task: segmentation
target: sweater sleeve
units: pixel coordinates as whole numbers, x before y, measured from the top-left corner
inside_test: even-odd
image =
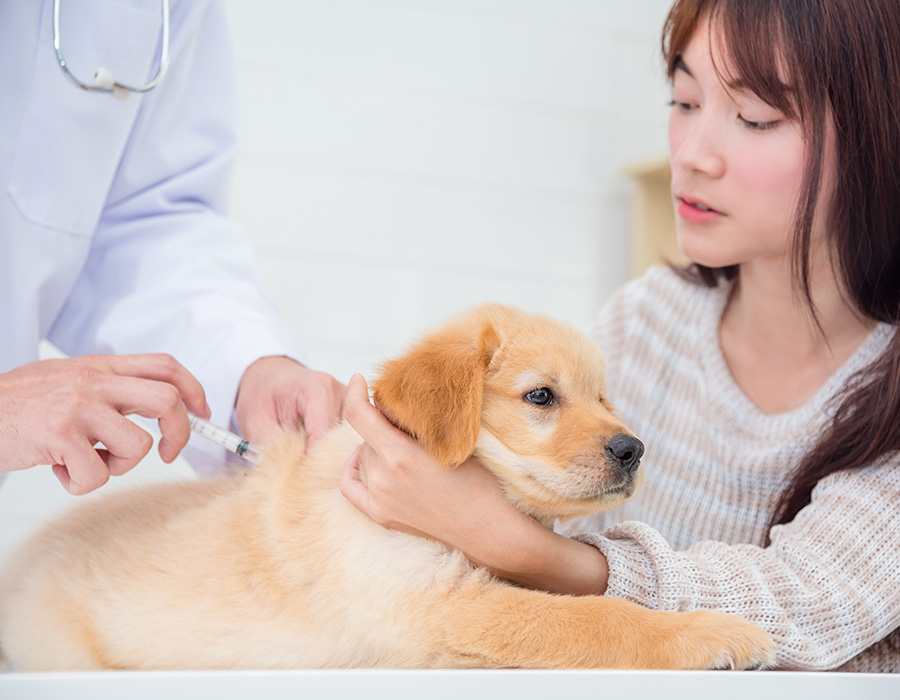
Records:
[[[622,288],[602,310],[591,333],[607,358],[608,394],[624,420],[647,445],[645,482],[636,498],[615,510],[560,525],[559,531],[597,546],[609,560],[608,595],[628,599],[649,608],[672,611],[705,609],[741,615],[769,632],[779,647],[778,665],[786,669],[834,669],[848,662],[852,670],[900,669],[900,561],[896,554],[900,549],[900,455],[896,454],[864,469],[828,475],[813,490],[811,502],[790,523],[770,529],[770,545],[763,548],[768,520],[787,477],[829,408],[830,388],[797,413],[771,417],[752,412],[709,347],[716,342],[716,326],[728,288],[711,289],[685,282],[669,271],[656,270]],[[837,391],[849,373],[873,360],[892,329],[880,329],[831,381]]]
[[[900,459],[854,472],[837,472],[822,480],[814,490],[812,501],[791,523],[771,529],[771,546],[729,545],[712,541],[699,542],[682,552],[674,551],[661,534],[646,525],[632,521],[613,526],[601,534],[582,534],[578,538],[597,546],[608,559],[610,571],[608,595],[625,598],[654,609],[680,611],[706,609],[738,614],[769,631],[779,648],[778,665],[784,668],[814,670],[835,668],[877,642],[900,625],[900,523],[896,505],[900,500]]]

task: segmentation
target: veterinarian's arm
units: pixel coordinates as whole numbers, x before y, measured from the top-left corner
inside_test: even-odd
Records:
[[[49,340],[71,357],[98,352],[120,354],[163,351],[177,358],[204,386],[214,423],[228,428],[232,421],[238,387],[245,372],[259,358],[283,355],[303,359],[298,345],[265,298],[254,262],[254,250],[238,224],[226,215],[228,171],[237,145],[236,93],[225,10],[221,1],[174,2],[171,11],[171,61],[168,76],[160,88],[128,100],[138,108],[110,173],[110,189],[91,240],[89,257],[50,333]],[[225,467],[226,451],[209,441],[192,439],[184,452],[192,466],[203,474]],[[106,152],[111,135],[96,140]]]
[[[162,435],[158,449],[165,463],[174,460],[186,443],[191,432],[184,405],[198,415],[209,417],[204,391],[195,378],[169,355],[156,355],[96,356],[34,362],[0,375],[0,440],[4,448],[0,457],[0,471],[15,471],[38,465],[53,465],[53,472],[68,491],[77,495],[87,493],[106,483],[110,476],[124,474],[147,454],[153,443],[152,437],[124,416],[131,414],[157,419]],[[102,442],[106,449],[95,449],[97,442]]]
[[[264,445],[274,430],[281,426],[303,425],[308,435],[308,447],[312,446],[328,429],[335,426],[341,419],[346,387],[328,374],[312,370],[289,358],[282,356],[264,357],[255,362],[245,371],[240,384],[236,401],[236,419],[242,434],[252,442]]]
[[[341,489],[346,498],[375,522],[391,529],[433,538],[462,551],[475,564],[486,567],[496,575],[529,587],[562,593],[581,594],[602,594],[605,590],[608,571],[605,558],[595,547],[564,537],[545,528],[510,504],[495,477],[472,459],[453,469],[441,468],[408,436],[394,427],[369,401],[365,380],[356,374],[349,383],[344,416],[366,442],[353,454],[344,467]]]

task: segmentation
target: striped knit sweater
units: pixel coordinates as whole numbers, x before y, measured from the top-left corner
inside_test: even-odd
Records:
[[[885,347],[894,328],[878,325],[858,350],[805,405],[784,414],[764,415],[735,385],[718,345],[717,327],[728,296],[728,284],[712,290],[686,282],[666,268],[656,268],[624,287],[601,312],[592,334],[607,356],[608,396],[624,421],[646,444],[644,484],[636,497],[617,510],[560,524],[557,529],[596,545],[608,558],[610,570],[608,595],[629,599],[647,607],[664,610],[713,609],[742,615],[770,632],[779,648],[778,666],[790,669],[838,669],[843,671],[900,672],[900,454],[853,473],[838,472],[819,482],[811,503],[791,523],[771,529],[772,545],[763,546],[777,499],[802,455],[809,448],[833,409],[829,402],[853,373],[873,361]]]

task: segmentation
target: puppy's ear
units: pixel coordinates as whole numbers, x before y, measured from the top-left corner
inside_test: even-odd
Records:
[[[426,337],[403,356],[385,363],[380,376],[374,385],[374,397],[377,404],[396,425],[413,437],[441,465],[456,466],[470,456],[476,444],[480,424],[486,371],[500,344],[500,336],[489,318],[484,317],[455,323]]]

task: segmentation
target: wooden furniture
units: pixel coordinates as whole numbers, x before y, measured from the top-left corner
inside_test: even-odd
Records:
[[[634,183],[630,207],[631,250],[630,271],[632,276],[638,276],[651,265],[665,263],[686,264],[687,260],[677,247],[674,220],[674,211],[670,189],[670,172],[668,158],[664,156],[628,166],[622,170]]]

